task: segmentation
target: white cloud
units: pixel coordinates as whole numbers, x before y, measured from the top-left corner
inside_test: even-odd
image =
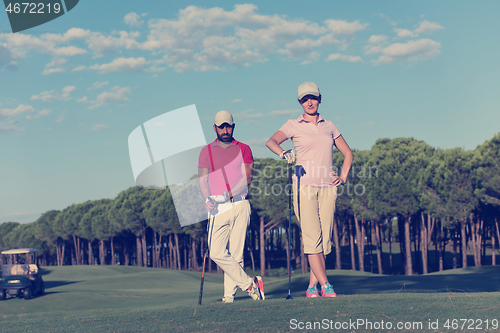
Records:
[[[68,48],[64,47],[57,47],[60,41],[50,38],[50,34],[44,34],[39,37],[35,37],[31,35],[18,33],[14,34],[0,33],[0,40],[4,40],[4,46],[10,50],[15,59],[24,58],[26,57],[28,51],[34,51],[38,53],[42,53],[57,56],[71,56],[79,54],[84,54],[88,51],[72,46]]]
[[[40,111],[33,115],[27,115],[26,118],[27,120],[38,119],[47,116],[49,113],[50,115],[50,110],[44,109],[41,111]]]
[[[384,44],[388,39],[388,37],[384,35],[373,35],[369,37],[368,43],[373,44]]]
[[[99,57],[107,53],[111,53],[122,47],[126,49],[134,49],[139,48],[139,44],[136,40],[141,34],[137,32],[128,32],[124,31],[112,32],[111,35],[107,36],[99,32],[93,32],[89,30],[85,30],[80,28],[71,28],[64,35],[56,34],[45,34],[45,39],[60,43],[66,43],[75,40],[81,40],[94,54],[94,56]]]
[[[108,80],[103,82],[96,82],[91,86],[88,88],[86,89],[89,91],[102,88],[103,87],[109,84]]]
[[[137,13],[133,12],[130,13],[126,15],[125,14],[124,20],[125,24],[126,24],[132,27],[140,27],[143,25],[144,21],[141,20],[139,15]]]
[[[398,37],[403,38],[412,38],[418,36],[418,35],[411,31],[406,29],[394,29],[394,30],[397,34]]]
[[[104,129],[108,128],[108,126],[103,124],[96,124],[98,125],[94,125],[91,130],[92,131],[104,130]]]
[[[54,49],[53,49],[52,53],[56,56],[62,57],[66,57],[85,54],[88,52],[86,50],[73,46],[69,46],[67,47],[62,47]]]
[[[67,61],[67,60],[62,58],[58,58],[53,60],[45,65],[45,69],[42,73],[43,75],[47,75],[55,73],[59,73],[64,72],[64,65]]]
[[[103,74],[113,72],[142,72],[146,70],[146,67],[149,62],[145,60],[146,59],[142,57],[136,58],[127,58],[121,57],[113,60],[111,63],[99,65],[97,64],[89,68],[95,70],[96,70]]]
[[[50,90],[52,91],[45,91],[37,95],[33,95],[31,96],[31,100],[40,100],[44,102],[51,102],[57,99],[58,95],[57,96],[58,93],[54,90]]]
[[[421,39],[414,41],[409,41],[406,43],[394,43],[382,49],[380,53],[382,54],[375,63],[378,64],[382,63],[411,62],[429,59],[438,56],[441,52],[440,50],[441,44],[430,39]]]
[[[369,24],[363,24],[359,23],[359,21],[350,22],[343,20],[338,20],[330,19],[325,21],[325,22],[327,26],[334,34],[339,35],[351,35],[361,31],[365,29],[368,25]]]
[[[72,69],[71,72],[83,71],[83,70],[87,69],[87,67],[82,65],[80,66],[78,66]]]
[[[67,86],[63,88],[62,91],[62,92],[66,94],[66,93],[70,94],[69,93],[76,90],[77,89],[76,86]]]
[[[46,69],[40,74],[44,75],[48,75],[56,73],[60,73],[64,72],[64,69],[62,68],[48,68],[50,69]]]
[[[112,103],[118,103],[127,102],[130,100],[126,97],[131,93],[131,87],[124,87],[114,86],[110,92],[103,92],[97,96],[96,100],[89,102],[92,104],[88,109],[93,109],[98,107]]]
[[[286,44],[284,49],[280,49],[279,53],[289,56],[291,58],[302,58],[307,57],[309,62],[313,62],[319,58],[319,53],[313,49],[324,46],[329,46],[335,44],[340,43],[340,41],[334,38],[332,33],[328,35],[325,35],[315,40],[306,38],[307,39],[296,40],[292,42]]]
[[[46,33],[38,37],[26,34],[18,33],[14,34],[0,33],[0,44],[3,40],[3,46],[9,50],[14,60],[27,59],[29,52],[52,55],[57,58],[64,58],[88,54],[89,50],[73,45],[66,45],[76,42],[81,42],[97,57],[101,56],[107,53],[114,52],[120,48],[131,49],[136,49],[140,46],[136,39],[141,35],[137,32],[124,32],[126,31],[113,32],[109,37],[99,32],[93,32],[79,28],[72,28],[63,34]],[[46,74],[59,71],[47,69]]]
[[[432,22],[426,21],[425,20],[419,24],[421,25],[416,29],[415,28],[415,33],[419,34],[431,31],[435,31],[440,30],[445,28],[440,25],[440,24]]]
[[[425,20],[420,23],[419,27],[412,31],[407,29],[394,28],[394,30],[397,34],[397,37],[402,38],[414,38],[419,36],[419,34],[435,31],[439,30],[444,29],[440,24],[427,21],[426,22]]]
[[[6,123],[4,122],[0,122],[0,132],[4,132],[18,130],[23,130],[23,128],[19,128],[14,125],[15,122],[13,121],[11,121]]]
[[[379,53],[383,50],[384,46],[382,45],[378,45],[374,46],[368,45],[366,48],[365,54],[368,54]]]
[[[13,109],[7,108],[0,108],[0,119],[10,119],[7,123],[4,122],[0,123],[0,131],[19,130],[23,130],[23,128],[17,128],[14,124],[18,122],[19,117],[23,116],[26,114],[25,118],[28,120],[37,119],[44,117],[50,114],[50,110],[44,109],[40,111],[36,111],[35,108],[29,105],[20,104],[19,106]]]
[[[111,53],[115,51],[120,48],[131,49],[136,49],[140,48],[140,46],[136,39],[140,34],[136,32],[129,33],[124,31],[117,32],[118,37],[110,36],[105,36],[100,33],[92,33],[89,38],[84,39],[86,44],[87,42],[88,47],[93,51],[96,56],[101,56],[107,53]]]
[[[380,54],[377,60],[371,61],[375,64],[403,62],[412,62],[426,60],[438,56],[440,53],[441,43],[428,39],[409,40],[407,43],[395,43],[388,45],[386,36],[382,35],[374,35],[369,38],[368,43],[365,47],[365,54]],[[417,29],[413,31],[406,29],[394,28],[393,31],[396,32],[398,38],[413,38],[418,37],[420,33],[445,29],[439,24],[426,21],[422,21]]]
[[[327,57],[325,61],[329,61],[338,60],[350,62],[361,62],[362,60],[363,59],[359,56],[351,56],[343,55],[338,53],[336,54],[331,54]]]
[[[24,113],[31,113],[36,111],[33,107],[28,105],[20,104],[17,108],[13,109],[6,108],[0,109],[0,116],[2,116],[8,118],[12,118],[16,116],[20,115]]]
[[[242,102],[242,99],[235,99],[231,102],[236,103]]]
[[[317,22],[276,14],[268,15],[259,13],[257,6],[250,4],[238,4],[228,10],[217,7],[205,8],[192,5],[178,11],[172,19],[148,19],[145,36],[136,31],[114,31],[110,33],[104,33],[78,28],[72,28],[61,34],[47,33],[37,36],[0,33],[0,66],[8,64],[11,69],[17,68],[20,59],[28,59],[29,53],[46,54],[56,59],[45,67],[42,74],[62,73],[72,67],[71,73],[91,69],[101,73],[122,72],[149,72],[158,73],[169,67],[178,72],[191,71],[224,71],[232,67],[247,67],[253,64],[266,62],[275,57],[297,62],[306,65],[325,58],[326,54],[352,53],[350,47],[360,32],[368,30],[369,24],[359,20],[347,21],[333,18]],[[399,38],[414,38],[419,34],[444,29],[437,23],[422,21],[415,30],[397,29],[395,31]],[[102,57],[108,54],[116,54],[120,56],[108,63],[91,65],[83,63],[75,64],[61,63],[76,56]],[[364,49],[365,54],[382,53],[387,42],[387,37],[383,35],[372,35]],[[143,27],[145,14],[131,12],[124,16],[123,21],[129,27]],[[361,61],[361,57],[355,55],[334,58],[347,61]],[[123,52],[127,50],[135,50],[133,58]],[[377,14],[382,17],[387,18],[384,14]]]
[[[365,46],[365,52],[363,53],[367,54],[380,53],[385,45],[387,44],[388,37],[384,35],[371,35],[368,41],[368,45]]]
[[[79,99],[77,99],[77,101],[78,103],[87,102],[88,100],[87,96],[85,96]]]
[[[57,67],[64,65],[67,61],[66,59],[58,58],[60,59],[55,59],[45,65],[46,68],[50,68]]]
[[[319,58],[317,49],[343,43],[343,46],[351,40],[354,34],[366,28],[367,24],[337,20],[328,20],[320,24],[299,19],[289,19],[283,16],[275,15],[271,16],[258,14],[256,6],[251,4],[236,5],[231,12],[217,7],[207,9],[191,6],[179,11],[176,19],[153,19],[148,22],[150,30],[147,41],[141,44],[142,49],[165,53],[163,63],[179,72],[190,70],[199,71],[208,71],[225,70],[227,65],[239,67],[267,61],[270,55],[283,55],[293,60],[314,61]]]
[[[37,95],[33,95],[31,96],[31,100],[40,100],[44,102],[52,102],[55,100],[62,100],[66,101],[71,99],[70,93],[76,90],[76,86],[67,86],[62,89],[61,93],[57,92],[54,90],[49,91],[45,91]]]

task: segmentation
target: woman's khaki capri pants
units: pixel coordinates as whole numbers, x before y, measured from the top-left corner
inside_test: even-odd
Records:
[[[293,183],[294,201],[294,208],[295,214],[300,222],[304,246],[304,254],[314,254],[323,253],[327,255],[331,252],[332,244],[332,236],[336,197],[337,199],[337,187],[314,187],[305,185],[301,185],[300,200],[300,218],[297,203],[297,184]]]

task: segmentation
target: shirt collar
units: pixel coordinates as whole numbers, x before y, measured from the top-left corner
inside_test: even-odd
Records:
[[[303,114],[301,114],[297,119],[298,122],[311,122],[306,120],[305,120],[303,116]],[[324,119],[321,115],[321,114],[318,113],[318,123],[324,121]]]
[[[217,137],[210,145],[213,147],[217,147],[222,148],[222,147],[218,145],[217,141]],[[233,141],[227,146],[230,147],[238,144],[238,140],[237,142],[234,138]]]

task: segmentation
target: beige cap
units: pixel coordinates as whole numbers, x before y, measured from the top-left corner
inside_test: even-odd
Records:
[[[231,114],[227,111],[225,110],[221,110],[223,111],[220,111],[215,115],[214,122],[215,125],[218,126],[222,125],[224,123],[228,123],[229,125],[233,125],[233,118]]]
[[[313,95],[319,97],[320,95],[319,89],[317,85],[315,83],[308,81],[306,81],[299,86],[298,91],[298,100],[302,99],[304,96],[309,95]]]

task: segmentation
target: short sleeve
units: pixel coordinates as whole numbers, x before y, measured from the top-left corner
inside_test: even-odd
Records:
[[[293,135],[293,120],[289,119],[279,130],[281,131],[286,135],[287,139],[290,139]]]
[[[341,133],[337,127],[333,123],[333,121],[331,124],[332,128],[333,138],[334,140],[338,138],[341,134]]]
[[[209,169],[209,161],[208,146],[206,146],[202,148],[202,149],[199,156],[199,160],[198,167],[200,168],[204,168]]]
[[[240,147],[243,159],[243,163],[253,163],[254,161],[253,157],[252,152],[249,146],[245,144],[241,144],[240,142]]]

